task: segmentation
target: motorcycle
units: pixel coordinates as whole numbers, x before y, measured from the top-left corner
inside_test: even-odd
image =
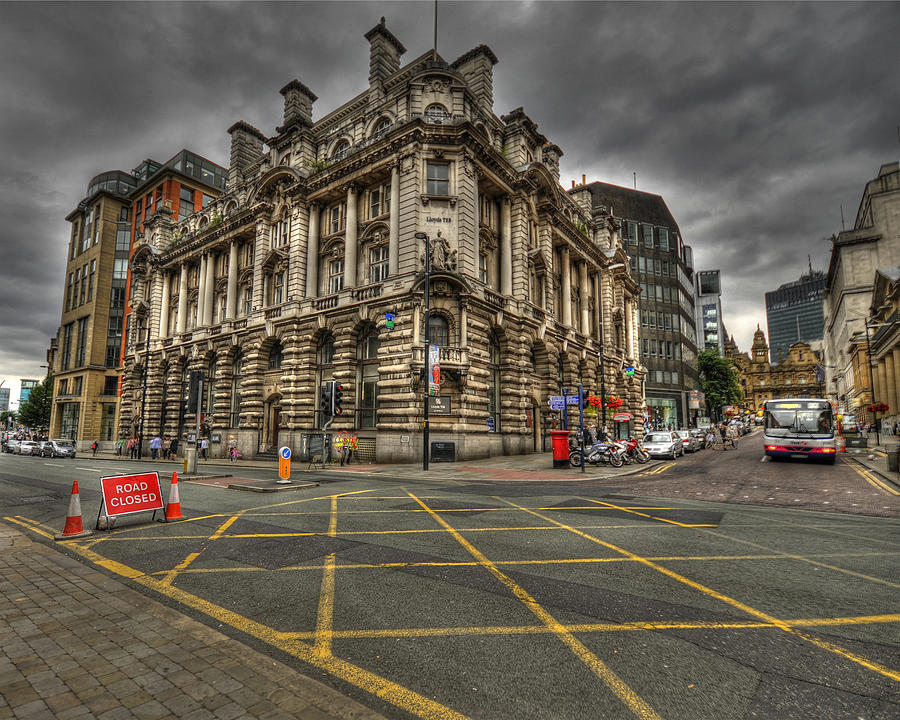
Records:
[[[629,462],[632,460],[642,464],[648,462],[649,458],[649,454],[640,446],[635,438],[628,438],[625,442],[626,452],[625,456]]]
[[[623,450],[613,443],[598,441],[584,451],[584,462],[594,465],[602,463],[607,463],[614,467],[620,467],[624,464],[623,455]],[[579,446],[572,449],[569,456],[570,464],[574,467],[580,467],[582,463],[582,452]]]

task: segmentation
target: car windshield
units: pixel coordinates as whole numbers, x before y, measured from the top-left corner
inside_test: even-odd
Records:
[[[822,408],[803,406],[799,403],[795,403],[790,406],[774,406],[767,409],[765,421],[767,434],[771,436],[806,435],[821,435],[829,438],[833,433],[833,415],[830,407]]]
[[[647,436],[646,442],[671,442],[671,435],[664,433],[655,433]]]
[[[61,448],[72,448],[73,446],[71,442],[67,441],[54,441],[57,446]]]

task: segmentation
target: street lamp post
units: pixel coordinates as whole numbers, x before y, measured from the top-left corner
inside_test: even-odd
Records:
[[[417,232],[413,237],[424,241],[425,247],[424,301],[424,379],[423,442],[423,470],[429,470],[429,417],[430,357],[429,312],[430,286],[431,257],[430,252],[430,243],[428,235],[422,232]]]
[[[872,364],[871,347],[868,318],[864,318],[864,322],[866,330],[866,339],[867,361],[869,372],[870,386],[871,392],[870,396],[872,401],[873,423],[876,434],[876,445],[880,445],[880,434],[878,426],[878,422],[875,395],[874,377]]]

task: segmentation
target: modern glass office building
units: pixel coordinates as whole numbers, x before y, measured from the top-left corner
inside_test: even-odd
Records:
[[[801,276],[799,280],[785,284],[765,295],[768,331],[770,346],[769,351],[771,363],[780,362],[794,343],[822,340],[824,329],[823,297],[826,281],[825,272],[811,270],[808,274]]]

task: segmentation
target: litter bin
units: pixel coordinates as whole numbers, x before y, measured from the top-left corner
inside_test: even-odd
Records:
[[[886,444],[885,448],[887,456],[887,464],[889,472],[898,472],[898,459],[900,459],[900,445],[894,444]]]
[[[553,468],[562,468],[569,467],[569,430],[552,430]]]

